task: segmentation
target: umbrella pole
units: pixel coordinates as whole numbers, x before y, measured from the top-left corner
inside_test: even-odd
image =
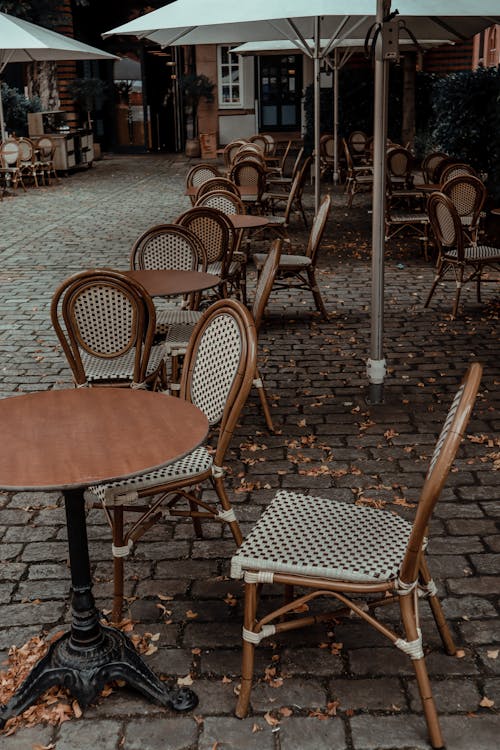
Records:
[[[338,184],[339,180],[338,148],[338,120],[339,98],[338,86],[339,84],[339,68],[338,51],[337,47],[334,51],[334,66],[333,70],[334,74],[334,102],[333,123],[334,145],[334,172],[333,176],[334,184]]]
[[[314,167],[314,185],[315,207],[315,216],[319,210],[320,196],[320,18],[316,15],[315,22],[314,59],[314,146],[315,150]]]
[[[372,208],[372,276],[371,307],[371,331],[370,354],[367,364],[367,372],[369,379],[369,402],[375,404],[382,403],[383,397],[384,380],[386,373],[386,361],[383,355],[384,311],[384,262],[385,240],[385,183],[386,179],[385,154],[387,127],[387,110],[389,62],[383,59],[382,41],[383,29],[383,0],[377,0],[377,23],[381,24],[381,32],[376,40],[375,59],[374,119],[373,201]]]
[[[3,141],[5,140],[5,125],[4,118],[3,103],[1,93],[2,81],[0,78],[0,140]]]

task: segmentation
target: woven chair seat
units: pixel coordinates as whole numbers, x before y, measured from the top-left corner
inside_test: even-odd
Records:
[[[412,524],[389,512],[281,490],[277,494],[249,535],[233,557],[231,564],[231,577],[241,579],[245,570],[267,571],[312,576],[352,582],[385,582],[397,578],[412,529]]]
[[[464,248],[465,260],[487,260],[500,261],[500,248],[481,245],[474,245]],[[444,252],[444,257],[456,259],[457,257],[457,249],[451,249]]]
[[[421,214],[409,212],[402,212],[392,211],[390,215],[390,223],[416,223],[429,224],[429,219],[427,214]]]
[[[214,261],[216,262],[209,263],[207,269],[207,273],[208,273],[220,276],[222,272],[222,261]],[[232,276],[238,272],[239,268],[240,262],[232,261],[228,270],[228,276]]]
[[[279,263],[279,268],[283,270],[301,269],[309,267],[312,262],[310,256],[289,254],[282,254]],[[264,264],[267,257],[267,254],[255,253],[253,257],[254,262],[258,269]]]
[[[156,331],[159,333],[167,333],[170,326],[177,325],[187,325],[194,326],[198,321],[202,315],[202,311],[197,311],[177,308],[175,309],[170,309],[157,312],[156,321]]]
[[[132,380],[134,369],[135,351],[131,350],[120,356],[110,359],[97,358],[84,352],[82,354],[82,361],[88,382],[104,380]],[[163,346],[154,346],[151,351],[151,354],[148,362],[147,375],[151,375],[160,365],[164,355]]]
[[[169,357],[183,355],[185,352],[189,343],[195,324],[183,323],[177,323],[169,326],[166,332],[166,337],[163,344],[164,348],[164,356]]]
[[[129,503],[132,499],[129,493],[134,490],[138,491],[156,486],[160,486],[168,482],[193,478],[193,484],[197,482],[199,477],[209,471],[212,465],[212,458],[205,447],[201,446],[193,451],[183,458],[157,470],[125,480],[100,485],[90,486],[85,493],[86,500],[93,502],[97,500],[105,504],[114,504],[120,502],[120,495],[128,495],[121,501]],[[188,486],[187,482],[184,486]]]

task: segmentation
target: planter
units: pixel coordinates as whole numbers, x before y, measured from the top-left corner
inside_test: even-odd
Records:
[[[185,153],[188,158],[200,158],[200,143],[198,138],[192,138],[186,140],[185,149]]]

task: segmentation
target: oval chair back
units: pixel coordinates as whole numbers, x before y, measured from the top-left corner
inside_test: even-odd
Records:
[[[206,271],[207,261],[205,249],[199,238],[187,228],[174,224],[162,224],[153,226],[141,235],[135,242],[132,249],[130,259],[130,265],[132,269],[159,270],[167,269],[178,270],[197,270]]]

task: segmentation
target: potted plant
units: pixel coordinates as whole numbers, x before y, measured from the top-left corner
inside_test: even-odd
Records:
[[[198,135],[198,118],[197,116],[199,104],[202,98],[209,103],[214,101],[213,91],[214,85],[206,75],[202,74],[191,73],[182,77],[180,81],[180,90],[182,94],[186,115],[186,121],[188,125],[188,136],[186,140],[186,155],[192,157],[198,157],[200,154],[200,147]]]
[[[68,87],[68,92],[79,106],[86,114],[86,126],[90,131],[92,128],[91,112],[98,106],[98,101],[106,98],[108,89],[107,83],[98,78],[75,78]]]

